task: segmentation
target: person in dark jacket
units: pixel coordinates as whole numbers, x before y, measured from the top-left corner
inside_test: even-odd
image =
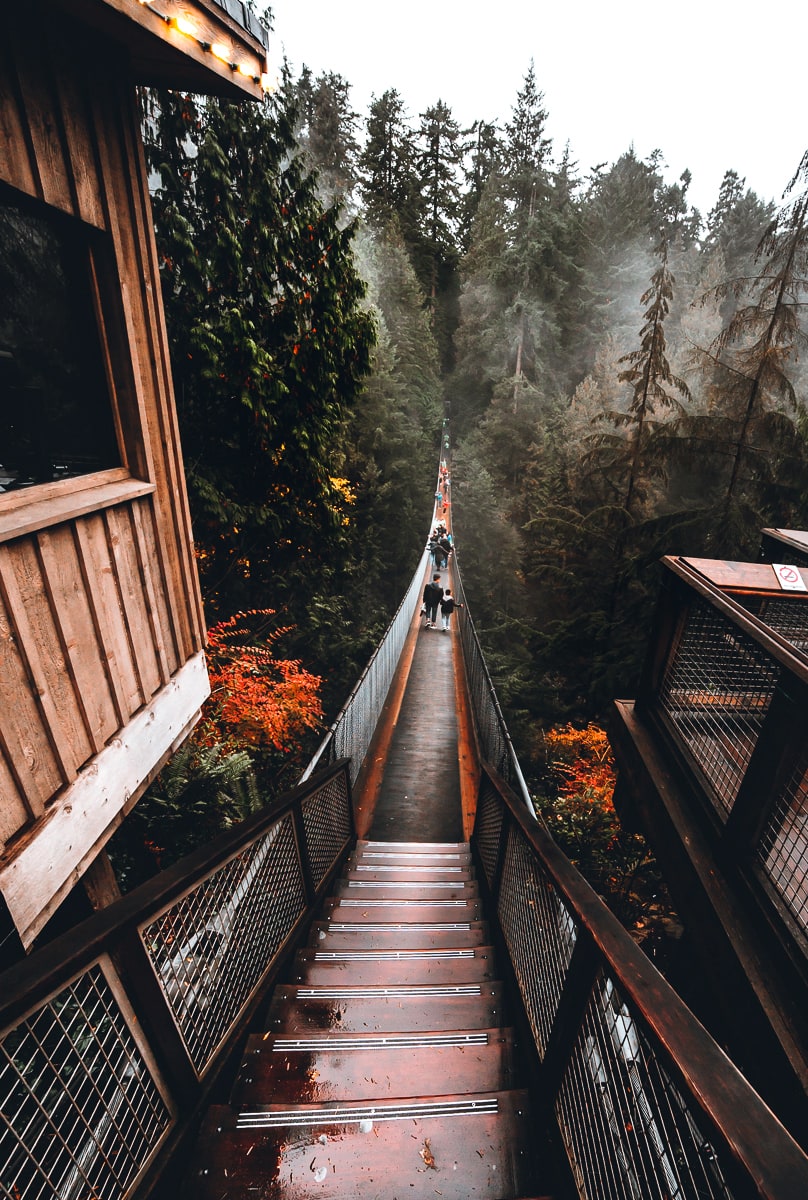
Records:
[[[443,631],[449,631],[450,627],[451,615],[455,608],[462,608],[464,605],[457,603],[451,593],[451,589],[447,587],[440,601],[440,605]]]
[[[444,595],[444,591],[440,584],[440,576],[435,574],[431,582],[426,585],[423,594],[423,601],[426,611],[426,628],[436,628],[437,609],[442,600]]]

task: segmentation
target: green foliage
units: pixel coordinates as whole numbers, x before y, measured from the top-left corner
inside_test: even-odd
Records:
[[[109,843],[108,848],[122,890],[128,891],[259,809],[262,803],[254,777],[251,757],[245,752],[225,753],[219,745],[204,747],[190,739],[173,755]]]
[[[336,452],[344,423],[368,370],[374,335],[371,317],[362,304],[365,289],[355,270],[351,253],[353,229],[336,208],[322,209],[314,180],[294,154],[291,113],[278,108],[209,101],[200,106],[191,98],[163,92],[152,102],[148,147],[149,164],[160,177],[154,200],[164,301],[173,356],[173,371],[202,578],[208,606],[217,614],[253,606],[256,592],[311,556],[314,546],[339,545],[343,527],[344,497],[334,482]]]

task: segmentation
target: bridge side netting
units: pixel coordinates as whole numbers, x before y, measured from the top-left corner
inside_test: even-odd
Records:
[[[429,555],[425,549],[402,601],[379,645],[374,652],[363,673],[301,777],[300,782],[306,781],[316,769],[324,767],[343,757],[351,758],[350,773],[351,785],[355,783],[386,700],[414,616],[420,602]]]

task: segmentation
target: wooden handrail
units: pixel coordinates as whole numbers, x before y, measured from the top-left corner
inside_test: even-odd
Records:
[[[331,778],[347,771],[349,760],[342,758],[282,795],[264,809],[213,839],[149,880],[0,974],[0,1030],[7,1028],[57,990],[86,964],[108,950],[109,946],[127,931],[136,928],[236,855]]]
[[[679,1082],[685,1096],[704,1117],[712,1137],[721,1144],[745,1183],[746,1194],[773,1200],[803,1200],[808,1194],[808,1157],[601,900],[540,824],[533,822],[514,793],[488,766],[483,768],[503,803],[511,821],[515,822],[577,923],[581,926],[620,991],[641,1018],[671,1075]]]

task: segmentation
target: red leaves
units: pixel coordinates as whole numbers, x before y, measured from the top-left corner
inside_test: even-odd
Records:
[[[256,637],[248,628],[256,618],[275,616],[271,608],[238,613],[208,630],[208,659],[211,693],[198,734],[201,743],[207,745],[219,744],[230,750],[261,748],[291,753],[300,749],[302,730],[317,727],[323,715],[319,694],[321,679],[302,668],[300,661],[275,658],[273,645],[290,627],[280,627]]]

